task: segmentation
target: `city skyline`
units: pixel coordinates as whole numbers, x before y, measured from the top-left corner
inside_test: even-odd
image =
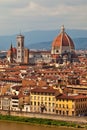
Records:
[[[87,29],[87,20],[86,16],[87,8],[87,1],[85,0],[76,0],[78,1],[72,0],[74,1],[67,0],[63,1],[59,0],[28,0],[30,1],[26,0],[25,1],[21,0],[1,0],[0,3],[0,31],[1,29],[0,35],[4,35],[15,34],[20,31],[24,32],[32,30],[50,30],[60,28],[60,26],[64,24],[66,28],[73,29]]]

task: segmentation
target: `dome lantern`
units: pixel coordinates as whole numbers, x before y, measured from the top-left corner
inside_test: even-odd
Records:
[[[61,33],[64,33],[65,31],[64,25],[62,25],[61,28]]]

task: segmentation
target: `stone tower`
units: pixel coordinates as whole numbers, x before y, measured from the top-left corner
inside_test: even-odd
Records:
[[[24,36],[20,34],[20,35],[17,36],[17,63],[24,63]]]
[[[29,49],[28,48],[24,48],[24,64],[29,64]]]

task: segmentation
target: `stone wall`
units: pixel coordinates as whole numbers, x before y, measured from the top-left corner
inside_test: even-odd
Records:
[[[16,111],[16,112],[9,111],[11,112],[7,111],[0,111],[0,112],[2,115],[6,115],[19,116],[24,117],[37,118],[50,119],[56,120],[67,121],[75,122],[82,123],[87,123],[87,117],[86,116],[80,117],[76,117],[62,116],[47,114],[39,113],[35,113],[21,112],[17,111],[19,112]]]

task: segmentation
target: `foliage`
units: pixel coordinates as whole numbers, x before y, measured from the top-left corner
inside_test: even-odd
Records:
[[[0,115],[0,120],[14,121],[21,122],[25,122],[31,124],[40,124],[47,125],[60,126],[64,126],[73,127],[77,127],[77,124],[72,122],[68,122],[55,120],[48,119],[36,118],[22,117],[15,116],[5,115]],[[80,125],[79,126],[80,128]]]

